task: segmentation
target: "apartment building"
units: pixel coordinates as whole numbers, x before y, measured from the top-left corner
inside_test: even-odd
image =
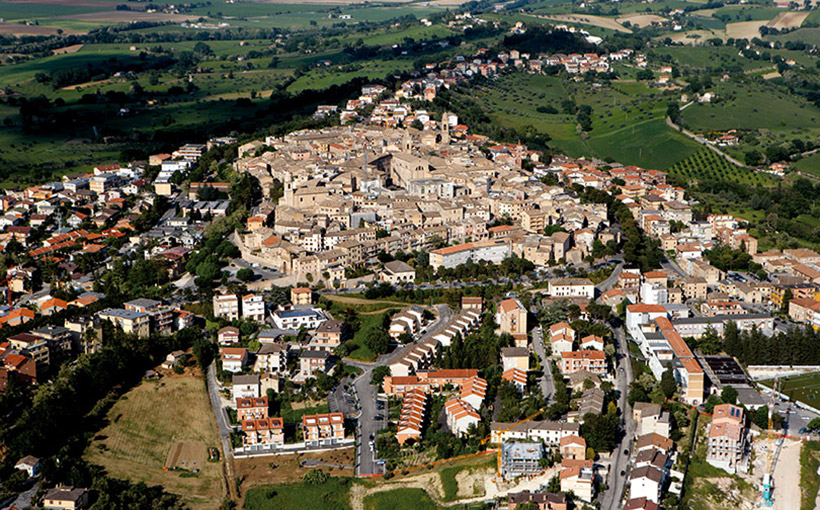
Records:
[[[344,425],[344,418],[343,413],[332,413],[312,415],[304,415],[302,418],[302,430],[304,439],[306,446],[332,446],[343,440],[345,436]]]
[[[580,423],[575,423],[552,421],[530,421],[522,423],[511,423],[491,422],[491,444],[497,444],[513,440],[520,440],[539,441],[550,447],[558,447],[562,439],[569,436],[580,436]]]
[[[496,264],[511,256],[511,245],[505,240],[501,239],[466,243],[433,250],[429,252],[429,263],[436,271],[440,266],[449,269],[465,263],[470,259],[474,262],[485,261],[491,262]]]
[[[421,437],[423,421],[424,421],[427,397],[425,392],[418,390],[412,390],[404,396],[397,428],[396,438],[400,445],[404,445],[408,441],[413,440],[417,440]]]
[[[243,434],[243,450],[250,452],[267,450],[284,446],[284,424],[283,419],[278,417],[272,418],[264,418],[241,420],[241,430]]]
[[[579,351],[565,352],[561,353],[560,366],[562,374],[568,375],[581,370],[584,370],[600,376],[606,375],[607,371],[606,364],[606,357],[604,352],[596,350],[581,350]]]
[[[731,404],[722,404],[714,407],[712,421],[709,428],[708,436],[706,461],[712,465],[733,474],[739,470],[745,472],[747,468],[746,449],[748,444],[746,430],[745,415],[742,408]]]
[[[540,473],[542,469],[540,465],[540,461],[543,456],[543,446],[539,443],[506,442],[501,445],[501,474],[505,480],[510,480],[524,476],[532,476]]]
[[[264,322],[266,309],[264,299],[262,295],[249,294],[242,297],[242,319],[259,322]]]
[[[136,335],[140,338],[147,338],[150,334],[150,316],[145,313],[120,309],[106,309],[99,313],[99,318],[103,320],[107,320],[123,330],[123,332]]]
[[[287,368],[288,351],[287,346],[280,344],[273,344],[267,343],[261,345],[256,355],[256,359],[253,368],[255,372],[270,373],[277,373],[284,372]]]
[[[238,320],[240,317],[241,307],[239,297],[235,294],[215,294],[212,299],[213,310],[214,316],[218,318],[221,317],[230,320]]]
[[[346,331],[345,323],[342,321],[329,319],[321,323],[316,330],[316,333],[308,347],[311,350],[325,350],[331,352],[345,340]]]
[[[557,279],[549,280],[548,289],[549,295],[553,297],[583,297],[589,299],[594,299],[595,295],[595,287],[591,280],[584,278],[561,278]]]
[[[497,310],[496,321],[500,326],[501,333],[508,333],[512,335],[527,334],[527,317],[528,313],[525,307],[516,299],[512,298],[500,301]]]

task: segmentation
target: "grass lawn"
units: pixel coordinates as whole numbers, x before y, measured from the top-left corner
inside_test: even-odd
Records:
[[[820,407],[820,373],[809,373],[780,379],[781,392],[787,395],[789,398],[803,402],[813,407]],[[760,382],[765,386],[772,387],[773,381],[769,380]]]
[[[381,326],[384,314],[382,313],[368,315],[359,314],[360,325],[359,329],[354,333],[353,338],[348,341],[357,347],[349,355],[350,358],[362,361],[375,361],[377,355],[365,345],[364,341],[370,331]]]
[[[343,510],[350,509],[348,494],[352,480],[348,478],[331,477],[328,482],[318,485],[308,485],[302,482],[293,484],[260,486],[250,489],[245,496],[244,510],[302,510],[306,508],[313,510]]]
[[[197,445],[207,459],[207,448],[220,444],[211,404],[202,377],[188,375],[169,375],[159,381],[142,383],[127,393],[113,406],[108,415],[109,423],[94,439],[84,455],[88,461],[103,466],[111,476],[152,485],[161,485],[167,490],[183,497],[193,510],[212,509],[215,501],[219,501],[224,495],[221,464],[204,462],[199,468],[200,472],[194,476],[180,477],[183,472],[162,470],[167,456],[175,442],[184,441]]]
[[[280,413],[285,423],[301,423],[302,416],[307,415],[328,413],[329,409],[327,404],[323,404],[315,407],[306,407],[299,409],[287,408],[289,409],[282,409]]]
[[[816,497],[817,493],[820,488],[820,475],[818,475],[818,467],[820,467],[820,442],[813,441],[803,443],[800,454],[800,459],[801,473],[800,478],[801,500],[800,510],[811,510],[815,508]]]
[[[393,490],[380,492],[368,496],[364,498],[364,510],[382,510],[386,509],[395,510],[436,510],[438,507],[424,489],[414,488],[401,488]]]

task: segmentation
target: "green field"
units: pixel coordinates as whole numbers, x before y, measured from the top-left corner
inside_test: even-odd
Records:
[[[815,153],[811,155],[803,158],[793,164],[794,167],[801,170],[820,176],[820,153]]]
[[[436,510],[439,508],[424,489],[414,488],[402,488],[379,492],[369,495],[364,498],[364,510],[382,510],[386,509],[395,510]]]
[[[709,180],[751,184],[755,186],[763,186],[772,184],[772,179],[766,174],[760,173],[751,169],[735,166],[717,154],[707,148],[703,148],[695,154],[686,159],[679,162],[669,169],[669,173],[681,183],[688,185],[694,185],[701,181]]]
[[[244,510],[303,510],[307,505],[312,510],[350,510],[348,495],[352,481],[348,478],[331,477],[328,482],[318,485],[310,485],[303,483],[280,485],[272,485],[255,487],[247,491],[245,498]]]
[[[791,399],[799,401],[816,408],[820,407],[820,373],[809,373],[780,379],[780,391]],[[761,381],[761,384],[770,388],[773,386],[773,380]]]
[[[664,120],[668,102],[674,100],[672,95],[650,88],[646,83],[630,81],[614,82],[608,87],[593,88],[587,85],[570,82],[565,83],[558,77],[514,73],[469,91],[469,97],[481,105],[489,117],[504,126],[519,129],[530,126],[551,136],[550,145],[562,152],[575,157],[594,155],[600,158],[610,158],[621,163],[638,165],[650,168],[665,169],[696,151],[699,145],[667,127]],[[572,98],[579,105],[588,105],[592,107],[593,128],[588,137],[580,135],[576,129],[575,116],[563,112],[563,102]],[[558,113],[538,112],[538,107],[553,107]]]

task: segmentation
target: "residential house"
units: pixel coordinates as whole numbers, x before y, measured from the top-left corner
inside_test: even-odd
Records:
[[[466,435],[470,426],[477,426],[481,420],[480,416],[470,404],[458,398],[453,398],[445,402],[445,413],[447,424],[451,432],[458,436]]]
[[[240,372],[244,369],[248,362],[248,352],[246,348],[240,347],[223,347],[221,350],[221,355],[222,367],[224,371],[236,373]]]
[[[218,344],[223,345],[232,345],[240,342],[240,332],[238,328],[230,326],[219,329],[217,335]]]
[[[256,398],[260,397],[260,380],[259,375],[238,375],[234,374],[232,378],[233,399],[248,398]]]
[[[299,358],[300,366],[300,375],[306,379],[313,376],[316,371],[323,373],[326,373],[330,366],[330,352],[322,350],[303,350],[300,354]]]
[[[508,333],[512,335],[517,335],[521,334],[526,335],[527,331],[527,309],[516,299],[509,298],[504,300],[499,303],[495,321],[500,325],[500,331],[503,333]]]
[[[300,287],[293,287],[290,292],[290,298],[292,305],[308,305],[312,304],[312,292],[310,288]]]
[[[47,491],[42,501],[44,510],[81,510],[87,508],[89,501],[89,493],[87,489],[81,488],[75,488],[71,486],[59,486]]]
[[[405,283],[411,283],[415,280],[416,274],[415,269],[406,263],[398,260],[394,260],[384,264],[384,269],[380,274],[380,280],[395,285]]]
[[[259,350],[256,354],[256,360],[253,368],[255,372],[269,373],[272,372],[284,372],[287,368],[287,347],[280,344],[270,344],[266,343],[261,345]]]

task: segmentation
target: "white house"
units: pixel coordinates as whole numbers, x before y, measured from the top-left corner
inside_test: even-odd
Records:
[[[634,499],[644,497],[648,500],[659,504],[663,479],[663,472],[651,465],[647,465],[642,467],[634,469],[631,474],[629,482],[630,486],[630,497]]]
[[[310,308],[308,309],[293,309],[274,312],[273,317],[273,321],[277,328],[288,330],[298,330],[302,328],[310,330],[315,329],[323,322],[328,319],[320,310]]]

